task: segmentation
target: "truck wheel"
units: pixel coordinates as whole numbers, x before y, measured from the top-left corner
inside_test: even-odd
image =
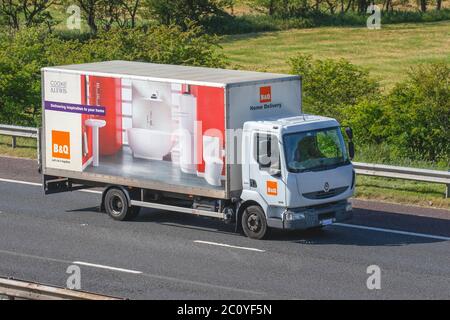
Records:
[[[116,220],[123,221],[132,220],[138,215],[140,207],[130,207],[128,201],[127,197],[123,191],[117,188],[112,188],[107,191],[105,196],[104,203],[105,210],[109,215],[111,217]]]
[[[254,205],[246,208],[242,216],[242,220],[241,222],[244,233],[247,237],[254,239],[263,239],[268,233],[268,228],[266,219],[265,214],[261,207]]]

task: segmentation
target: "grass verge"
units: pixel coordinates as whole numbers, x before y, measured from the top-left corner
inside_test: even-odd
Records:
[[[316,58],[331,58],[335,59],[344,58],[357,65],[365,67],[376,78],[380,81],[382,86],[387,89],[391,88],[395,83],[404,79],[409,68],[420,63],[442,61],[450,64],[450,21],[441,21],[443,22],[401,24],[383,26],[378,30],[369,30],[365,26],[357,27],[326,27],[307,29],[294,29],[287,31],[268,32],[229,36],[224,37],[221,44],[224,52],[231,63],[235,68],[261,71],[288,73],[290,70],[287,59],[300,53],[311,54]]]
[[[436,184],[397,179],[363,176],[358,176],[356,183],[356,192],[355,197],[359,199],[363,199],[378,200],[403,204],[437,208],[450,209],[450,198],[446,199],[445,194],[446,186],[442,184]]]
[[[0,135],[0,155],[5,156],[26,158],[35,159],[37,158],[36,139],[24,138],[16,138],[16,148],[12,148],[12,138],[8,136],[4,136]]]

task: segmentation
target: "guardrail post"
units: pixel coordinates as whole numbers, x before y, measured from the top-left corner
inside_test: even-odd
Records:
[[[12,148],[16,148],[16,137],[14,136],[12,136]]]
[[[450,184],[447,184],[446,187],[446,191],[445,198],[450,198]],[[450,168],[448,171],[450,172]]]

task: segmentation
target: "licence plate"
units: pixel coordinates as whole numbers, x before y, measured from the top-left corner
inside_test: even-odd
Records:
[[[333,219],[326,219],[321,221],[320,220],[320,224],[324,226],[332,224],[334,222]]]

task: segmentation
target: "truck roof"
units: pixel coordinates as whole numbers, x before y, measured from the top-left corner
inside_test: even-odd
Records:
[[[246,127],[257,127],[261,130],[262,126],[269,131],[275,127],[280,127],[288,131],[292,130],[297,131],[301,124],[302,131],[310,130],[319,129],[327,127],[338,126],[339,124],[335,119],[327,117],[307,114],[303,114],[303,115],[285,118],[278,118],[268,119],[257,121],[249,121]]]
[[[319,122],[330,121],[336,121],[335,119],[323,116],[306,114],[301,114],[303,115],[285,118],[277,119],[277,124],[279,124],[283,126],[296,125],[294,124],[305,123]]]
[[[200,67],[196,67],[176,65],[148,63],[142,62],[134,62],[118,60],[110,61],[68,65],[43,68],[44,71],[60,71],[74,73],[110,76],[130,76],[130,78],[144,78],[147,80],[182,83],[224,87],[231,84],[237,84],[280,80],[291,80],[300,79],[299,75],[292,75],[249,71],[245,71]]]

